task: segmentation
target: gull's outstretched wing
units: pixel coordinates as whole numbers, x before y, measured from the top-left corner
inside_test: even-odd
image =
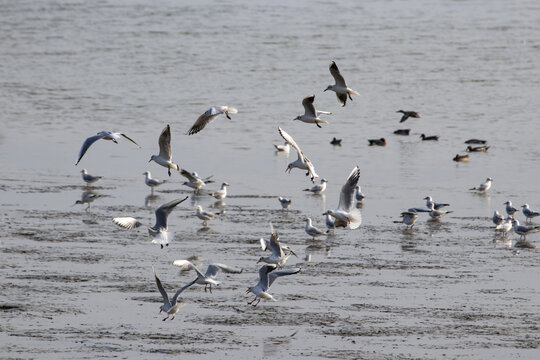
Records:
[[[332,63],[329,68],[331,74],[335,80],[336,84],[336,85],[340,86],[347,87],[345,80],[341,74],[334,60]]]
[[[218,115],[222,113],[223,112],[219,109],[215,107],[211,107],[201,115],[198,118],[192,126],[188,132],[188,135],[192,135],[197,133],[204,129],[204,127],[208,124]]]
[[[103,138],[108,134],[105,132],[101,132],[96,135],[87,138],[83,144],[80,150],[79,154],[78,159],[75,165],[77,165],[85,154],[91,145],[98,140]]]
[[[216,263],[209,265],[205,274],[206,277],[215,278],[218,272],[221,270],[226,273],[242,273],[243,269],[236,269],[228,266],[224,264]]]
[[[161,294],[163,298],[164,303],[167,308],[169,308],[171,307],[171,303],[169,300],[169,299],[168,295],[164,289],[160,280],[157,276],[154,266],[152,266],[152,268],[155,279],[158,289]]]
[[[355,189],[359,180],[360,174],[360,170],[358,166],[356,166],[349,175],[347,179],[345,184],[343,185],[341,190],[339,203],[337,209],[348,212],[352,210],[354,203]]]
[[[162,131],[160,135],[158,143],[159,143],[159,147],[160,151],[159,156],[170,161],[172,158],[172,154],[170,142],[171,142],[171,138],[170,127],[168,124]]]
[[[298,273],[302,269],[298,268],[289,268],[291,269],[286,269],[274,271],[269,274],[268,276],[269,280],[268,286],[269,288],[278,277],[290,275]]]
[[[126,229],[130,230],[134,228],[136,228],[142,225],[138,220],[132,217],[115,217],[117,218],[113,218],[113,222],[119,226]]]
[[[256,286],[260,287],[262,291],[266,291],[269,287],[269,274],[276,269],[276,265],[263,265],[259,270],[259,282]]]
[[[120,135],[126,139],[133,143],[139,147],[141,146],[136,143],[136,142],[126,135],[122,133],[118,134]]]
[[[306,116],[317,117],[317,113],[314,105],[314,101],[315,95],[312,95],[305,97],[302,102],[302,104],[305,110],[305,114]]]
[[[156,218],[156,222],[154,226],[155,229],[166,228],[167,228],[167,217],[176,206],[184,201],[189,197],[187,195],[185,198],[181,199],[177,199],[164,204],[157,209],[156,208],[155,214]]]

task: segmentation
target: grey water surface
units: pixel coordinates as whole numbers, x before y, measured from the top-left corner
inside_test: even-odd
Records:
[[[490,216],[508,200],[540,209],[540,164],[538,106],[540,95],[540,7],[537,1],[265,1],[22,1],[0,1],[0,352],[4,359],[161,359],[170,356],[187,359],[302,358],[325,359],[537,359],[540,349],[540,262],[538,249],[515,247],[519,237],[511,232],[506,240],[494,231]],[[258,282],[259,237],[268,237],[271,221],[284,241],[298,252],[286,265],[301,268],[300,274],[279,279],[270,290],[278,302],[263,301],[254,309],[245,288]],[[170,294],[195,277],[171,265],[174,259],[192,258],[203,267],[214,261],[245,269],[242,274],[220,274],[221,283],[211,294],[198,285],[188,289],[181,298],[186,304],[172,321],[161,322],[160,299],[152,274],[152,264]],[[359,165],[364,200],[361,227],[312,240],[304,231],[304,218],[311,217],[317,227],[324,227],[323,211],[337,206],[341,186],[354,166]],[[151,226],[158,205],[189,195],[168,217],[173,239],[165,250],[150,242],[145,229],[126,231],[112,224],[113,216],[134,216]],[[186,179],[147,160],[158,151],[157,138],[167,123],[171,125],[173,158],[181,167],[215,179],[197,196],[181,183]],[[312,184],[302,171],[283,172],[297,154],[275,154],[273,144],[282,144],[278,126],[292,135],[329,185],[321,197],[301,191]],[[452,213],[436,223],[423,213],[411,231],[394,222],[406,208],[423,206],[428,194],[438,202],[449,202]],[[350,87],[361,93],[341,108],[333,92],[322,92],[333,80],[327,68],[335,60]],[[216,201],[207,195],[223,181],[230,183],[229,196],[212,211],[226,210],[205,229],[194,215],[197,204],[209,209]],[[229,105],[240,111],[229,120],[222,115],[193,137],[185,135],[197,117],[212,105]],[[292,120],[303,112],[301,100],[312,93],[318,110],[332,111],[322,128]],[[95,142],[78,165],[74,165],[84,139],[104,129],[124,132],[142,147],[123,140]],[[488,140],[488,153],[471,153],[467,163],[452,162],[455,153],[466,154],[464,141],[474,137]],[[148,170],[155,177],[168,180],[151,198],[142,173]],[[88,189],[80,177],[83,168],[104,178]],[[494,185],[485,196],[467,190],[492,177]],[[75,204],[87,190],[103,195],[89,206]],[[423,117],[399,123],[398,109],[418,111]],[[281,211],[278,195],[293,199],[290,211]],[[368,147],[368,139],[386,137],[387,147]],[[421,134],[441,136],[438,142],[420,141]],[[411,136],[393,135],[398,128],[411,128]],[[532,247],[540,241],[539,233],[526,238]],[[329,145],[333,137],[344,139],[341,147]]]

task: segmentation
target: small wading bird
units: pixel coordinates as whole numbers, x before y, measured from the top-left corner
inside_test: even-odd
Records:
[[[151,177],[151,175],[150,171],[147,171],[141,174],[145,175],[145,184],[151,188],[151,193],[153,196],[154,192],[154,188],[166,182],[166,180],[161,180],[154,178]]]
[[[493,179],[489,177],[488,177],[485,182],[481,184],[477,187],[471,188],[468,190],[475,190],[481,192],[485,192],[489,190],[492,184]]]
[[[81,172],[83,181],[85,181],[87,185],[91,184],[95,182],[96,182],[102,178],[102,176],[95,176],[88,174],[86,169],[82,169]]]
[[[185,305],[185,303],[180,303],[178,300],[179,295],[186,289],[191,285],[189,284],[179,289],[175,294],[172,299],[169,300],[169,297],[167,293],[164,289],[160,280],[157,275],[155,270],[153,265],[152,268],[155,279],[158,289],[162,296],[164,304],[160,306],[160,312],[166,312],[168,316],[162,320],[164,321],[171,316],[170,320],[173,320],[175,316],[179,309]]]
[[[402,220],[400,221],[394,221],[394,223],[402,223],[407,225],[407,229],[410,225],[410,229],[412,229],[415,222],[417,221],[418,217],[417,213],[416,212],[412,212],[406,211],[408,212],[402,212],[401,214]]]
[[[74,205],[79,204],[87,204],[87,209],[86,207],[85,211],[88,211],[90,207],[90,204],[98,198],[102,196],[91,191],[84,191],[81,196],[81,200],[77,200]]]
[[[122,137],[128,140],[136,145],[140,148],[140,146],[133,140],[124,134],[123,133],[106,131],[101,131],[95,135],[90,137],[86,139],[81,148],[79,154],[78,159],[75,165],[79,163],[91,145],[98,140],[102,139],[107,140],[113,141],[114,143],[118,144],[118,140]]]
[[[358,95],[360,94],[352,89],[348,87],[334,60],[330,65],[329,70],[335,81],[335,85],[329,85],[324,91],[330,90],[335,92],[338,100],[342,107],[346,105],[347,97],[352,101],[351,94]]]
[[[216,280],[217,275],[220,270],[226,273],[233,273],[237,274],[242,273],[243,269],[235,269],[226,265],[218,263],[210,264],[207,269],[204,275],[194,264],[187,260],[174,260],[173,265],[183,268],[194,269],[198,277],[192,281],[184,287],[189,287],[195,284],[204,285],[205,287],[205,292],[207,292],[207,287],[212,294],[212,285],[218,286],[220,282]]]
[[[267,292],[270,287],[278,277],[296,274],[296,273],[300,272],[300,268],[293,268],[289,269],[277,270],[275,265],[263,265],[259,270],[259,282],[254,286],[248,287],[246,294],[252,292],[255,296],[255,298],[247,304],[255,307],[258,305],[261,299],[266,299],[276,301],[272,295]]]
[[[321,128],[320,124],[328,124],[328,122],[317,117],[322,114],[327,115],[331,114],[331,112],[321,111],[317,111],[314,104],[315,95],[311,95],[303,98],[302,104],[306,112],[302,115],[297,116],[294,120],[299,120],[306,123],[316,124],[317,127]]]
[[[360,170],[357,165],[349,175],[345,183],[341,188],[340,197],[337,209],[333,210],[328,210],[322,215],[331,215],[335,220],[335,227],[348,227],[351,229],[355,229],[359,227],[361,223],[361,212],[354,206],[355,190],[359,180],[360,174]]]
[[[180,171],[178,164],[172,162],[171,139],[170,127],[168,124],[162,131],[159,138],[159,155],[152,155],[149,162],[154,161],[168,170],[168,175],[171,176],[171,172],[170,169],[174,169]]]
[[[403,114],[400,120],[400,124],[401,123],[405,121],[410,117],[411,118],[421,118],[421,117],[418,113],[414,111],[410,111],[398,110],[397,113],[401,113]],[[408,136],[408,133],[407,134]]]
[[[186,200],[188,196],[184,197],[186,198],[174,200],[160,206],[155,212],[156,222],[153,227],[148,227],[149,236],[152,238],[152,243],[157,243],[161,245],[161,249],[169,244],[169,238],[167,222],[167,218],[168,216],[176,206]],[[119,226],[128,230],[139,227],[143,224],[133,217],[117,217],[113,218],[113,222]]]
[[[201,115],[199,117],[192,126],[188,132],[188,135],[192,135],[197,133],[204,129],[206,125],[207,125],[219,115],[224,114],[230,121],[231,117],[230,118],[229,114],[234,114],[238,113],[238,110],[232,107],[224,106],[213,106],[207,110]]]
[[[307,170],[306,176],[311,175],[311,181],[314,182],[315,178],[320,177],[316,173],[313,165],[309,159],[305,156],[299,147],[291,136],[279,127],[278,126],[278,131],[285,141],[291,145],[296,151],[298,155],[298,157],[296,161],[289,163],[285,171],[290,173],[293,168],[298,168],[302,170]]]
[[[203,226],[207,226],[207,221],[212,220],[218,215],[222,214],[220,213],[214,213],[207,211],[203,210],[202,206],[198,205],[196,209],[196,214],[195,214],[199,219],[203,220]]]

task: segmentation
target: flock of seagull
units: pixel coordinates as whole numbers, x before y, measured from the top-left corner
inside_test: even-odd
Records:
[[[334,232],[337,227],[355,229],[361,225],[362,219],[359,209],[365,197],[359,184],[360,168],[356,165],[349,174],[341,188],[337,208],[324,211],[326,230],[322,230],[314,226],[311,218],[305,218],[305,233],[314,238]],[[291,255],[297,256],[290,247],[280,243],[278,235],[272,225],[270,240],[260,239],[262,251],[270,250],[272,255],[260,257],[257,263],[265,263],[259,270],[259,280],[256,285],[248,287],[246,293],[251,293],[256,297],[247,304],[257,306],[262,299],[276,301],[268,290],[278,277],[300,273],[300,268],[282,268]],[[176,291],[170,299],[152,265],[152,269],[157,287],[163,298],[163,303],[160,307],[160,312],[165,312],[168,316],[162,320],[172,319],[184,304],[179,301],[180,294],[195,284],[203,285],[212,293],[212,287],[219,284],[216,278],[219,271],[230,273],[241,273],[244,269],[236,269],[220,263],[210,264],[204,274],[189,260],[174,260],[173,265],[185,270],[194,270],[197,277]],[[158,138],[159,154],[150,156],[150,160],[167,169],[168,175],[174,170],[187,179],[183,184],[193,189],[196,195],[206,185],[213,182],[212,176],[202,178],[197,173],[182,169],[173,160],[171,145],[171,127],[167,124]],[[167,219],[173,209],[186,200],[187,196],[164,203],[155,210],[155,225],[146,227],[152,243],[160,244],[161,248],[169,245],[170,239],[168,230]],[[290,134],[278,126],[278,132],[284,141],[283,145],[274,145],[277,152],[289,152],[291,147],[297,152],[297,159],[287,165],[286,172],[290,172],[295,168],[306,172],[313,184],[319,176],[316,172],[315,167]],[[505,203],[508,216],[506,219],[496,211],[493,218],[497,230],[506,235],[511,229],[523,239],[529,234],[540,230],[540,226],[520,225],[514,215],[517,211],[509,201]],[[426,196],[426,208],[411,208],[401,213],[402,220],[397,222],[405,224],[411,230],[421,214],[426,212],[434,220],[438,221],[452,211],[442,209],[450,204],[434,202],[431,196]],[[227,106],[212,106],[199,117],[185,135],[193,135],[199,133],[221,113],[231,120],[230,114],[238,113],[237,109]],[[352,101],[352,95],[360,95],[356,91],[348,87],[335,62],[331,62],[329,69],[336,83],[323,90],[334,91],[341,106],[345,106],[348,99]],[[140,147],[136,142],[125,134],[118,132],[102,131],[84,140],[75,165],[78,165],[91,146],[99,140],[110,140],[117,144],[122,138]],[[314,104],[315,95],[309,95],[303,99],[304,114],[298,116],[294,119],[310,124],[315,124],[318,128],[329,122],[320,118],[321,114],[330,116],[331,112],[317,110]],[[115,224],[127,230],[138,228],[143,224],[134,216],[113,217]],[[203,221],[203,227],[222,213],[206,211],[198,204],[195,215]],[[152,177],[150,171],[145,171],[145,184],[151,188],[151,194],[154,195],[154,188],[167,182]],[[482,145],[477,147],[468,146],[467,150],[471,152],[485,152],[489,147],[485,145],[485,140],[471,139],[465,143]],[[318,195],[325,191],[328,180],[323,177],[318,184],[303,190]],[[226,199],[228,183],[224,181],[219,189],[208,194],[219,200]],[[86,191],[76,204],[88,204],[87,210],[92,202],[100,196]],[[490,189],[493,179],[487,178],[485,182],[469,190],[485,193]],[[88,184],[93,184],[103,177],[88,174],[87,169],[82,169],[82,178]],[[400,124],[410,118],[422,118],[417,112],[400,110],[401,115]],[[540,214],[531,210],[527,204],[521,207],[527,222]],[[283,210],[289,209],[293,201],[279,196],[279,201]],[[387,141],[383,138],[369,140],[369,146],[385,146]],[[437,141],[439,136],[427,136],[421,134],[422,141]],[[394,133],[400,135],[409,135],[410,129],[398,129]],[[334,138],[330,144],[341,145],[341,140]],[[454,161],[465,161],[457,154]]]

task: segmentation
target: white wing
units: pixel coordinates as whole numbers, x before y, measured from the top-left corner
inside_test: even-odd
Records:
[[[354,202],[355,189],[359,180],[360,174],[360,170],[358,166],[356,166],[349,175],[346,182],[342,187],[340,195],[340,201],[339,199],[338,209],[346,212],[350,212],[352,210]]]
[[[132,217],[115,217],[117,218],[113,218],[113,222],[119,226],[126,229],[130,230],[134,228],[138,227],[142,225],[138,220]]]

